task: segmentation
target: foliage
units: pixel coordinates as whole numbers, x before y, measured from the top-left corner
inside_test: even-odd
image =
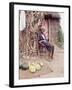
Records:
[[[63,47],[64,43],[64,32],[63,34],[61,27],[58,31],[56,41],[57,46],[59,47]]]

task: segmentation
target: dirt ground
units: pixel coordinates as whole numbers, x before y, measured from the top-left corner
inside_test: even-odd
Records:
[[[20,68],[19,73],[19,79],[24,79],[37,78],[50,78],[59,77],[63,77],[64,75],[64,50],[57,47],[55,47],[54,56],[53,60],[48,59],[48,57],[47,56],[39,57],[31,57],[27,56],[27,57],[23,55],[23,58],[20,58],[20,62],[43,62],[43,66],[40,71],[38,71],[34,73],[32,73],[28,70],[21,70]]]

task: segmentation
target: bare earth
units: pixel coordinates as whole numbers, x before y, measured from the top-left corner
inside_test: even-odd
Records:
[[[39,61],[43,62],[44,65],[43,66],[40,71],[38,71],[34,73],[32,73],[28,70],[21,70],[20,68],[19,73],[19,79],[24,79],[37,78],[48,78],[59,77],[63,77],[64,75],[64,50],[62,49],[57,48],[59,47],[55,47],[54,56],[53,60],[48,59],[48,57],[44,56],[46,57],[30,57],[26,56],[28,57],[24,56],[22,57],[24,58],[20,58],[20,61],[23,62],[41,62]]]

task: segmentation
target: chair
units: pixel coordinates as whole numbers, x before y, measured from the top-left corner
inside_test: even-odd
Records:
[[[39,40],[38,33],[36,33],[37,37],[36,36],[37,44],[37,55],[40,56],[42,55],[46,55],[46,52],[48,55],[48,51],[45,45],[42,43],[37,40]]]

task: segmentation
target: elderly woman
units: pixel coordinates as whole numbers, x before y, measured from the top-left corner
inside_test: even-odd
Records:
[[[54,50],[54,46],[53,45],[49,43],[49,39],[47,39],[44,33],[45,30],[43,28],[39,30],[38,37],[38,41],[40,45],[46,47],[46,48],[49,52],[49,56],[50,56],[52,60],[53,58]]]

